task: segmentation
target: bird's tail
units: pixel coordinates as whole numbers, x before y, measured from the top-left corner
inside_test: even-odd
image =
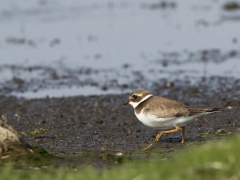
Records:
[[[214,108],[210,109],[208,109],[204,112],[206,113],[210,113],[219,112],[222,110],[219,108]]]
[[[220,112],[221,111],[220,108],[214,108],[210,109],[206,108],[188,108],[189,113],[190,112],[189,116],[199,115],[207,113],[211,113]]]

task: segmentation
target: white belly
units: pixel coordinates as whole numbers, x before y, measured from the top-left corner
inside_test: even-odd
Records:
[[[148,114],[150,113],[144,114],[141,112],[140,114],[136,114],[135,112],[136,117],[145,125],[149,127],[154,128],[161,130],[166,130],[171,129],[176,125],[180,127],[184,127],[190,123],[193,122],[194,119],[200,115],[195,116],[191,116],[171,118],[157,118],[156,116],[152,115]]]

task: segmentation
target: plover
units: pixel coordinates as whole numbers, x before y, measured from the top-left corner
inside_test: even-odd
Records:
[[[220,111],[220,108],[191,108],[187,107],[176,101],[169,99],[153,95],[153,94],[146,90],[135,90],[130,94],[129,99],[124,105],[129,104],[133,106],[136,117],[146,126],[160,130],[163,130],[156,136],[155,141],[159,141],[159,139],[163,136],[161,135],[178,132],[181,127],[182,131],[182,143],[184,143],[185,133],[185,128],[188,124],[192,123],[195,118],[203,115]]]

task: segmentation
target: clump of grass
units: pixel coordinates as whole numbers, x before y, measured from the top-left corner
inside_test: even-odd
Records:
[[[240,136],[233,138],[228,138],[220,142],[214,141],[206,143],[206,144],[194,147],[190,147],[180,154],[166,161],[154,158],[149,160],[149,161],[138,164],[129,164],[122,168],[103,172],[102,179],[107,179],[110,175],[113,179],[116,172],[122,175],[120,179],[161,179],[229,179],[227,178],[240,179],[240,173],[239,171],[240,167],[240,154],[239,152]]]
[[[47,180],[54,179],[64,180],[66,179],[70,180],[79,179],[107,179],[105,180],[119,179],[123,180],[128,179],[139,179],[143,180],[148,179],[154,180],[161,179],[168,179],[181,180],[192,179],[196,180],[205,179],[240,179],[240,171],[239,173],[240,165],[240,154],[239,152],[240,136],[232,136],[223,140],[217,141],[210,141],[205,144],[187,148],[173,157],[167,160],[162,160],[157,156],[147,160],[134,162],[126,163],[119,167],[115,167],[111,169],[100,171],[96,169],[87,167],[83,169],[63,169],[61,168],[52,170],[49,168],[48,170],[28,171],[13,171],[9,168],[0,171],[0,175],[1,179],[33,179],[38,180],[43,179]]]

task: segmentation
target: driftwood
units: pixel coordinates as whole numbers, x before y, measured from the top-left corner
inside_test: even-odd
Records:
[[[33,151],[28,144],[23,141],[21,137],[11,126],[7,124],[7,120],[4,116],[0,115],[0,159],[3,159],[14,156],[19,156],[24,155],[30,153],[34,152]]]

